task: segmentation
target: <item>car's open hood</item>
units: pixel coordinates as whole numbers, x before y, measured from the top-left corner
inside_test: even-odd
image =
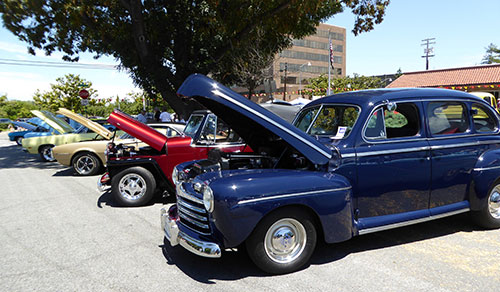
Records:
[[[134,119],[128,115],[124,113],[116,110],[108,117],[108,122],[136,138],[144,142],[149,145],[156,150],[160,151],[164,148],[167,141],[167,137],[149,126]]]
[[[62,120],[58,118],[53,114],[51,112],[45,111],[31,110],[31,112],[45,122],[51,127],[60,133],[60,134],[69,133],[73,132],[74,130],[69,124]]]
[[[224,86],[205,76],[198,74],[193,74],[186,79],[177,92],[181,96],[193,98],[202,104],[227,123],[237,132],[254,151],[270,146],[269,141],[275,140],[277,136],[308,158],[312,162],[316,164],[326,164],[333,155],[330,149],[313,138],[276,115]]]
[[[26,122],[12,121],[13,122],[11,123],[17,127],[21,127],[29,131],[34,131],[37,127],[31,124]]]
[[[64,108],[61,108],[56,112],[63,115],[73,120],[86,127],[105,138],[106,139],[111,139],[113,135],[113,133],[104,127],[99,124],[69,110]]]

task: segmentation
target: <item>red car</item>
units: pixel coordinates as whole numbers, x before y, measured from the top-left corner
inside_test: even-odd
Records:
[[[174,183],[172,179],[172,172],[175,166],[180,163],[193,160],[206,159],[211,149],[218,149],[224,152],[252,152],[251,148],[245,144],[241,138],[220,119],[210,112],[205,110],[193,112],[184,129],[183,135],[169,138],[148,126],[119,111],[115,110],[108,119],[111,124],[150,145],[138,150],[125,145],[110,143],[107,150],[107,172],[98,179],[98,188],[104,192],[105,186],[111,186],[111,192],[116,202],[124,206],[140,206],[150,202],[157,190],[166,191],[174,193]]]

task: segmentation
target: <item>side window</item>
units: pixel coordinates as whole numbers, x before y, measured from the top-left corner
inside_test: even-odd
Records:
[[[497,130],[497,121],[489,109],[479,104],[473,103],[472,108],[472,114],[475,131],[480,133],[485,132],[493,132]]]
[[[220,143],[240,142],[240,138],[223,120],[219,119],[217,119],[217,123],[216,142]]]
[[[461,133],[467,132],[469,129],[469,125],[467,113],[465,105],[461,103],[448,101],[443,102],[430,102],[427,107],[427,117],[430,131],[432,135],[443,135]]]
[[[207,120],[201,134],[201,141],[211,144],[211,143],[215,143],[216,124],[217,120],[216,116],[212,115],[210,115]]]
[[[308,128],[311,124],[319,109],[319,107],[315,107],[308,110],[304,111],[301,112],[299,117],[296,120],[295,125],[296,127],[304,132],[306,132]]]
[[[408,137],[417,136],[420,132],[420,122],[418,109],[416,105],[412,103],[398,103],[396,109],[392,111],[389,111],[386,106],[383,106],[373,113],[368,122],[365,132],[365,137],[373,139],[387,139]]]

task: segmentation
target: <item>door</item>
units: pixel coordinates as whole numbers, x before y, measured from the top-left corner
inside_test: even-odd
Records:
[[[387,105],[380,106],[373,111],[366,124],[362,133],[361,141],[356,147],[358,178],[358,183],[354,190],[358,218],[365,218],[403,213],[420,210],[427,212],[429,199],[431,168],[429,146],[424,134],[423,122],[420,115],[422,111],[420,102],[407,102],[405,103],[398,103],[396,109],[389,111]],[[375,224],[387,224],[392,222],[371,222]],[[362,228],[373,227],[362,224]]]

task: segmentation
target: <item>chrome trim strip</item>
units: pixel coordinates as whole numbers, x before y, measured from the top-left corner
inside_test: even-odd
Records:
[[[180,204],[178,204],[178,208],[179,212],[184,214],[192,218],[197,220],[206,222],[208,221],[207,217],[205,217],[201,215],[195,214],[184,207]]]
[[[376,232],[391,229],[397,228],[420,223],[429,221],[458,214],[463,213],[470,211],[470,208],[465,208],[463,209],[457,210],[445,213],[417,219],[391,224],[376,227],[358,230],[358,234],[361,235]]]
[[[356,153],[352,153],[344,154],[341,153],[341,158],[349,158],[356,157]]]
[[[221,97],[241,107],[255,115],[263,119],[284,131],[293,136],[315,150],[320,153],[324,156],[329,159],[331,159],[332,155],[324,151],[315,145],[310,143],[310,142],[302,139],[302,138],[292,131],[288,129],[283,127],[268,117],[252,109],[241,103],[234,100],[228,96],[218,90],[213,90],[212,93]]]
[[[182,182],[181,184],[176,185],[177,195],[182,197],[186,199],[202,205],[203,205],[203,200],[200,199],[186,192],[182,186]]]
[[[209,229],[209,226],[207,224],[203,224],[195,220],[180,212],[178,213],[179,217],[180,217],[185,220],[192,224],[197,226],[198,227],[205,229]],[[199,232],[198,230],[197,232]]]
[[[500,166],[494,166],[492,167],[478,168],[474,168],[473,171],[486,171],[495,169],[499,169],[500,167]]]
[[[430,150],[430,146],[423,146],[421,147],[415,147],[403,149],[384,150],[378,151],[373,151],[357,153],[357,157],[362,157],[378,155],[394,154],[412,152],[425,151]]]
[[[238,202],[237,205],[240,205],[250,203],[267,200],[279,199],[291,197],[295,196],[306,195],[322,193],[348,190],[352,188],[351,186],[348,187],[332,189],[329,189],[313,191],[295,193],[279,195],[277,195],[266,197],[244,200]]]
[[[452,148],[462,147],[473,146],[485,145],[494,144],[500,144],[500,140],[493,140],[489,141],[479,141],[464,143],[458,143],[454,144],[444,145],[431,146],[431,150],[434,150]]]
[[[206,210],[204,209],[193,206],[183,200],[182,197],[180,197],[177,199],[177,203],[180,205],[181,205],[186,208],[199,213],[205,213],[206,215]]]

